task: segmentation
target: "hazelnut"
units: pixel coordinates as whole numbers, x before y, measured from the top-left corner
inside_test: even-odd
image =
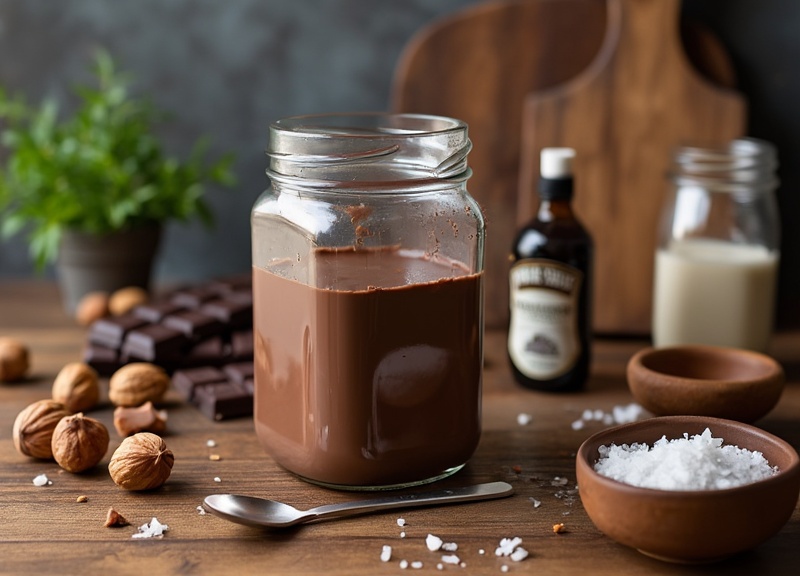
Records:
[[[97,320],[106,316],[109,314],[109,296],[106,292],[100,291],[86,293],[80,300],[77,305],[75,315],[76,321],[82,326],[88,326]]]
[[[160,486],[169,478],[174,462],[174,456],[160,437],[155,434],[142,432],[124,439],[111,458],[108,468],[113,481],[119,486],[128,490],[150,490]]]
[[[166,429],[167,412],[163,410],[157,412],[152,403],[148,401],[144,404],[138,407],[128,407],[120,406],[115,409],[114,414],[114,425],[118,433],[124,437],[143,431],[158,433],[163,433]]]
[[[105,527],[118,527],[127,526],[130,524],[127,519],[118,512],[112,507],[108,510],[105,523]]]
[[[29,356],[28,349],[20,342],[12,338],[4,337],[0,337],[0,382],[11,382],[19,380],[23,378],[29,369]]]
[[[106,427],[99,421],[85,416],[81,413],[61,418],[54,431],[51,444],[53,456],[58,464],[67,471],[76,473],[84,471],[98,464],[106,454],[110,438]]]
[[[70,415],[63,404],[48,399],[35,402],[27,407],[18,414],[13,425],[12,433],[14,444],[18,452],[26,456],[43,459],[51,459],[53,455],[51,445],[51,441],[54,429],[62,418]]]
[[[114,373],[109,380],[109,398],[115,406],[139,406],[147,401],[156,402],[160,401],[164,395],[170,383],[170,378],[162,368],[153,364],[144,362],[138,362],[125,365]]]
[[[116,316],[122,315],[130,311],[137,306],[146,303],[149,298],[147,291],[140,287],[134,286],[130,286],[117,290],[111,294],[108,305],[110,313]]]
[[[88,410],[97,405],[100,393],[97,372],[87,364],[80,362],[73,362],[64,366],[55,378],[52,388],[52,399],[63,404],[72,413]]]

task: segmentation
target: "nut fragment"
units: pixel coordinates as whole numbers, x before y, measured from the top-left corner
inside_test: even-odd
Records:
[[[53,456],[58,464],[67,471],[75,473],[84,471],[96,465],[106,454],[110,438],[106,427],[99,421],[85,416],[81,413],[61,418],[54,431],[51,444]]]
[[[88,410],[97,405],[100,393],[97,372],[87,364],[80,362],[73,362],[64,366],[55,378],[52,388],[52,399],[63,404],[72,413]]]
[[[124,314],[130,311],[138,305],[146,303],[149,298],[147,291],[140,287],[134,286],[129,286],[118,290],[111,294],[108,305],[110,313],[116,316]]]
[[[130,523],[120,514],[112,507],[108,510],[105,523],[105,527],[119,527],[128,526]]]
[[[77,322],[82,326],[88,326],[97,320],[106,316],[109,314],[109,296],[106,292],[100,291],[96,291],[87,293],[81,298],[76,307],[75,316]]]
[[[27,347],[20,342],[12,338],[4,337],[0,337],[0,382],[11,382],[19,380],[23,378],[29,369],[29,353]]]
[[[162,485],[170,476],[174,461],[174,456],[160,437],[152,433],[142,432],[129,437],[124,440],[113,454],[108,467],[110,475],[116,484],[123,488],[136,491],[153,489]]]
[[[27,456],[43,459],[51,459],[53,456],[51,444],[54,429],[62,418],[71,415],[62,404],[49,399],[35,402],[24,409],[17,416],[13,425],[12,433],[14,444],[18,452]]]
[[[144,362],[138,362],[125,365],[114,373],[109,380],[109,398],[115,406],[139,406],[148,401],[157,402],[161,399],[169,386],[170,380],[166,372],[158,366]]]
[[[88,496],[84,495],[81,495],[76,498],[76,502],[79,503],[84,503],[88,502]]]
[[[120,406],[115,409],[114,414],[114,425],[118,433],[122,436],[128,436],[140,432],[163,433],[166,429],[167,414],[165,410],[157,411],[151,402],[149,401],[138,407],[128,407]]]

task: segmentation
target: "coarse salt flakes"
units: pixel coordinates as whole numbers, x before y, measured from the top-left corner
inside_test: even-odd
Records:
[[[522,543],[522,539],[518,537],[512,538],[505,538],[501,539],[499,544],[495,551],[495,556],[508,556]]]
[[[216,441],[212,439],[208,439],[210,440],[207,440],[206,445],[207,447],[212,448],[216,447],[217,445]]]
[[[52,481],[50,481],[46,474],[40,474],[34,477],[32,481],[35,486],[40,487],[52,485]]]
[[[443,570],[444,567],[442,563],[440,562],[441,563],[437,563],[436,568],[439,570]]]
[[[541,505],[541,501],[540,501],[535,498],[531,497],[530,500],[532,503],[534,508],[539,508]]]
[[[407,569],[409,565],[409,564],[407,560],[404,559],[399,562],[399,567],[402,569]]]
[[[571,423],[571,428],[574,430],[580,430],[584,428],[585,424],[583,419],[578,419],[580,420],[576,420]]]
[[[402,527],[406,525],[406,522],[404,518],[398,518],[397,521],[397,525],[400,527]]]
[[[510,559],[515,562],[519,562],[527,558],[529,554],[527,550],[521,547],[517,547],[509,556]]]
[[[401,531],[399,536],[400,536],[401,539],[406,537],[406,533],[405,531]]]
[[[442,563],[447,564],[454,565],[458,565],[461,561],[458,556],[454,554],[444,555],[441,558]]]
[[[643,443],[603,446],[599,447],[600,458],[594,467],[599,474],[630,485],[665,490],[703,490],[722,489],[749,484],[773,475],[778,471],[777,467],[772,467],[760,452],[740,448],[734,445],[723,445],[723,439],[714,437],[707,427],[702,434],[690,436],[686,433],[680,438],[668,440],[665,436],[655,442],[652,447]]]
[[[517,415],[517,421],[518,425],[522,426],[526,426],[527,425],[532,421],[532,416],[529,414],[525,413],[521,413]]]
[[[423,566],[423,562],[419,561],[413,561],[411,564],[411,568],[414,569],[421,569]]]
[[[426,538],[426,546],[430,552],[435,552],[441,549],[443,543],[442,539],[432,534],[428,534]]]
[[[132,535],[132,538],[136,539],[147,538],[161,538],[164,534],[169,529],[168,525],[160,523],[154,516],[148,525],[148,522],[138,528],[139,532]]]
[[[392,551],[392,547],[388,545],[383,545],[380,557],[381,562],[389,562],[391,559]]]
[[[214,482],[220,483],[222,481],[220,477],[214,477]]]
[[[483,549],[479,549],[478,552],[479,555],[483,555],[485,554],[485,550]]]
[[[454,552],[458,550],[458,544],[454,542],[449,542],[451,543],[444,543],[441,545],[441,549],[445,551],[452,552]]]
[[[197,511],[199,515],[206,515],[207,513],[205,509],[204,509],[202,505],[198,505],[196,508]]]
[[[500,569],[502,571],[500,572],[506,573],[510,570],[509,569],[508,565],[502,565]]]

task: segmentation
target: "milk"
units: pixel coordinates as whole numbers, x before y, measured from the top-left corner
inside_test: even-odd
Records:
[[[657,250],[655,268],[653,324],[653,340],[655,346],[663,346],[694,343],[744,348],[761,351],[766,349],[773,324],[775,287],[778,259],[778,253],[756,245],[738,245],[716,240],[695,239],[674,241],[665,249]]]

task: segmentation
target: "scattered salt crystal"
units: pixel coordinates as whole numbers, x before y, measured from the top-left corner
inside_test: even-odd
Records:
[[[132,535],[132,538],[144,538],[163,537],[164,533],[170,528],[165,524],[160,523],[154,516],[149,524],[146,523],[138,528],[139,532]]]
[[[587,421],[591,421],[593,418],[593,411],[589,409],[585,409],[582,414],[582,420]]]
[[[205,510],[202,505],[198,505],[196,508],[196,511],[197,509],[199,515],[205,515],[207,514]]]
[[[398,518],[397,521],[397,525],[400,527],[402,527],[406,525],[406,523],[405,519],[401,518]]]
[[[595,420],[600,421],[603,419],[604,413],[602,409],[595,409],[592,414],[592,419]]]
[[[495,551],[495,556],[508,556],[522,543],[522,539],[518,537],[512,538],[505,538],[501,539],[499,544]]]
[[[532,416],[530,414],[524,413],[520,413],[517,417],[517,423],[521,426],[525,426],[529,424],[532,420]]]
[[[563,486],[567,484],[569,479],[565,478],[556,476],[551,482],[552,487],[553,486]]]
[[[541,501],[531,497],[530,499],[532,503],[534,508],[539,508],[541,505]]]
[[[500,572],[506,573],[510,570],[509,569],[508,565],[502,565],[500,569],[502,571]]]
[[[572,429],[577,431],[583,429],[585,425],[584,420],[580,419],[572,422],[571,425]]]
[[[401,531],[403,532],[400,532],[400,538],[405,538],[406,536],[406,535],[405,531]]]
[[[402,569],[407,569],[409,565],[409,564],[407,560],[404,559],[399,562],[399,567]]]
[[[207,447],[212,448],[217,446],[217,443],[212,439],[208,439],[206,443]]]
[[[40,474],[35,477],[32,481],[35,486],[40,487],[48,485],[52,485],[52,481],[50,481],[46,474]]]
[[[411,564],[411,568],[414,569],[420,569],[423,567],[423,563],[420,561],[413,561]]]
[[[441,549],[443,543],[442,539],[432,534],[428,534],[426,538],[426,545],[429,551],[435,552]]]
[[[438,570],[443,570],[443,565],[440,561],[440,563],[436,563],[438,564],[436,566]]]
[[[392,547],[388,545],[383,545],[380,557],[381,562],[388,562],[391,558],[392,551]]]
[[[683,438],[668,440],[664,436],[651,446],[641,443],[604,446],[599,447],[600,458],[594,467],[598,473],[624,483],[642,487],[667,490],[693,490],[724,489],[751,483],[775,474],[778,469],[769,465],[762,453],[740,448],[734,445],[723,445],[723,439],[714,437],[707,427],[702,434],[690,436],[684,432]]]
[[[213,481],[219,483],[221,482],[221,478],[219,477],[214,477]]]
[[[460,562],[459,566],[462,568],[466,568],[466,562],[462,562],[464,561]]]
[[[457,555],[453,554],[449,555],[444,555],[441,557],[441,561],[445,564],[457,565],[460,563],[460,559]]]
[[[458,546],[457,543],[452,542],[450,543],[443,543],[441,547],[442,550],[450,552],[454,552],[458,550]]]
[[[519,562],[527,558],[529,554],[528,551],[521,547],[517,547],[509,556],[511,560],[515,562]]]
[[[479,555],[483,555],[485,554],[485,550],[483,549],[479,549],[478,552]]]
[[[612,414],[604,414],[602,421],[604,425],[610,426],[615,423],[614,418]]]

